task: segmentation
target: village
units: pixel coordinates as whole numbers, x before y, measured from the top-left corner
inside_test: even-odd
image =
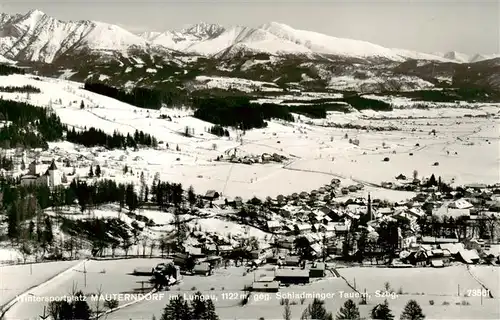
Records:
[[[383,204],[376,199],[360,198],[350,199],[341,205],[332,203],[331,193],[339,190],[339,180],[333,180],[331,184],[309,193],[305,192],[287,197],[281,196],[276,199],[268,199],[268,203],[250,204],[257,214],[267,218],[264,226],[261,219],[248,216],[243,220],[271,233],[269,247],[259,249],[249,245],[236,247],[229,245],[218,245],[204,235],[200,235],[197,242],[186,248],[185,252],[172,255],[174,264],[185,269],[187,259],[194,258],[191,273],[207,276],[211,274],[213,269],[227,264],[228,259],[245,261],[250,268],[266,265],[276,266],[274,274],[257,279],[252,284],[252,291],[277,292],[282,285],[303,284],[336,272],[332,265],[375,265],[384,265],[394,268],[428,267],[439,268],[459,264],[499,264],[500,246],[495,239],[498,229],[498,198],[500,194],[500,186],[471,185],[460,191],[463,196],[457,199],[458,191],[452,191],[448,194],[443,194],[436,188],[424,188],[417,198],[403,203]],[[223,208],[227,206],[239,209],[246,207],[240,200],[217,200],[218,194],[212,191],[206,193],[207,206]],[[377,231],[392,223],[397,225],[393,242],[376,242],[381,236]],[[359,223],[364,217],[367,223],[363,226]],[[357,185],[346,189],[356,191]],[[361,238],[364,232],[366,236],[363,244]]]
[[[262,200],[254,197],[245,202],[241,197],[222,197],[221,192],[210,190],[201,195],[185,220],[209,216],[259,230],[265,235],[264,240],[249,236],[247,231],[227,235],[219,233],[198,231],[196,225],[189,230],[184,242],[168,248],[165,262],[133,273],[152,276],[155,288],[160,289],[176,283],[181,273],[210,276],[214,269],[242,265],[247,266],[249,271],[264,265],[274,267],[272,274],[253,280],[251,291],[277,292],[282,285],[304,284],[329,275],[335,275],[337,266],[384,266],[395,268],[433,267],[440,268],[458,264],[500,264],[500,245],[498,241],[500,206],[500,184],[492,185],[474,184],[453,188],[434,176],[418,178],[415,171],[412,179],[401,175],[395,177],[395,185],[409,185],[418,194],[413,199],[394,203],[378,199],[372,199],[370,193],[365,192],[363,183],[341,186],[341,179],[332,179],[331,183],[314,190],[269,198]],[[22,186],[41,185],[52,188],[68,185],[77,170],[69,164],[83,160],[63,158],[28,161],[25,153],[17,155],[19,168],[26,172],[17,179]],[[157,224],[153,219],[144,230],[154,235],[165,233],[165,224]],[[179,222],[170,221],[170,226],[175,225],[171,233],[178,234]],[[96,178],[76,174],[76,179],[91,180]],[[104,177],[106,171],[98,166],[100,179]],[[36,165],[48,168],[39,173]],[[93,161],[88,168],[78,170],[92,171]],[[141,214],[130,214],[138,219]],[[99,255],[107,253],[106,247]]]

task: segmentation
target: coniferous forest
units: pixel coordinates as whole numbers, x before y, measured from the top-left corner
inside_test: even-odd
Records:
[[[215,98],[196,98],[193,102],[193,106],[196,110],[194,116],[202,120],[223,126],[227,126],[236,127],[242,130],[248,130],[254,128],[263,128],[268,126],[265,120],[269,120],[272,118],[277,118],[289,121],[293,121],[293,117],[290,113],[286,106],[271,104],[260,105],[251,103],[249,97],[235,97]]]
[[[66,140],[73,143],[80,144],[86,147],[101,146],[110,149],[124,148],[128,147],[133,148],[137,148],[139,145],[151,147],[156,147],[158,144],[156,138],[141,131],[136,130],[135,134],[133,136],[129,134],[125,136],[116,131],[111,135],[107,134],[102,130],[92,127],[81,131],[77,131],[73,128],[72,130],[68,130],[66,137]]]
[[[378,111],[388,111],[392,110],[391,105],[385,102],[366,98],[355,95],[348,97],[342,98],[325,103],[307,103],[302,101],[303,105],[291,105],[271,103],[267,103],[259,104],[251,102],[250,98],[237,96],[231,97],[198,97],[193,99],[192,106],[195,110],[194,115],[196,118],[222,126],[236,127],[242,130],[248,130],[254,128],[262,128],[267,126],[266,120],[274,118],[289,121],[295,121],[292,113],[301,114],[311,118],[326,118],[328,111],[349,112],[347,103],[357,110],[371,109]]]
[[[0,92],[6,92],[11,93],[15,92],[26,93],[39,93],[41,92],[39,88],[29,85],[26,85],[22,86],[1,86],[0,88]]]
[[[228,137],[230,136],[228,130],[223,127],[219,125],[215,125],[215,126],[210,127],[209,132],[212,134],[222,137]]]
[[[49,186],[35,185],[25,186],[19,185],[15,188],[10,187],[17,181],[10,181],[2,178],[0,181],[0,189],[3,194],[1,205],[7,216],[8,228],[8,238],[14,241],[24,238],[30,234],[30,226],[22,223],[37,216],[45,209],[52,208],[56,211],[68,206],[78,203],[82,213],[103,204],[112,203],[119,203],[122,207],[126,205],[132,211],[138,208],[139,200],[143,201],[134,190],[133,184],[118,184],[112,180],[99,180],[92,184],[73,180],[67,188],[59,186],[50,191]]]
[[[0,127],[0,145],[4,148],[11,148],[19,146],[30,148],[48,148],[47,142],[62,140],[65,132],[67,141],[83,145],[87,147],[102,146],[110,149],[130,147],[133,148],[140,146],[157,147],[157,142],[156,138],[141,131],[136,131],[134,135],[127,134],[126,136],[116,132],[112,135],[107,134],[103,131],[92,127],[91,128],[77,131],[74,128],[70,130],[66,125],[62,124],[60,118],[54,113],[45,108],[36,107],[26,103],[2,100],[0,100],[0,121],[4,121],[6,125]]]
[[[66,126],[62,124],[60,119],[56,114],[49,111],[48,109],[36,107],[26,103],[10,101],[0,100],[0,121],[5,121],[7,125],[0,127],[0,144],[5,148],[10,148],[18,146],[37,148],[47,148],[47,141],[54,141],[62,139]]]
[[[123,90],[112,87],[102,83],[94,82],[85,82],[84,89],[95,93],[104,95],[126,103],[128,103],[141,108],[152,109],[160,109],[166,97],[162,92],[157,90],[139,87],[134,87],[130,93]]]
[[[24,74],[24,72],[22,69],[12,66],[4,64],[0,64],[0,75],[5,76],[5,75],[18,74]]]

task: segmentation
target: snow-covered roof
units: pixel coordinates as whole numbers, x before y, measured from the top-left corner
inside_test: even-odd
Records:
[[[461,243],[441,243],[443,244],[439,244],[439,248],[444,250],[448,250],[452,255],[456,254],[460,251],[465,249],[463,244]]]
[[[310,246],[312,250],[316,253],[321,253],[322,251],[322,247],[317,243],[315,243]]]
[[[467,263],[471,263],[475,260],[479,260],[479,256],[476,250],[460,250],[459,253],[463,260]]]
[[[276,277],[309,277],[309,271],[304,269],[290,269],[285,268],[281,269],[277,269],[276,272]]]
[[[465,209],[472,208],[473,206],[471,203],[464,199],[459,199],[449,204],[448,208]]]
[[[268,221],[267,222],[267,227],[270,228],[276,228],[280,227],[280,225],[279,221],[274,220],[270,220]]]

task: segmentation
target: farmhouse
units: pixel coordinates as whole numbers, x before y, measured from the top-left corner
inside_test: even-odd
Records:
[[[275,275],[275,280],[279,281],[282,284],[302,284],[309,283],[309,272],[308,270],[298,269],[277,269]]]
[[[259,292],[278,292],[279,290],[279,282],[275,281],[274,277],[263,277],[258,280],[259,281],[254,281],[252,284],[252,291]]]
[[[460,252],[459,250],[459,255],[462,261],[468,264],[474,264],[478,262],[479,262],[480,258],[476,250],[461,250]]]
[[[281,229],[281,226],[279,222],[275,220],[271,220],[267,221],[267,226],[269,231],[274,232],[275,232]]]
[[[311,231],[312,226],[309,224],[305,223],[301,224],[297,223],[294,226],[295,231],[296,231],[300,233],[303,233]]]
[[[312,278],[324,277],[325,275],[326,266],[325,263],[319,262],[314,264],[313,264],[309,270],[309,277]]]
[[[212,270],[211,264],[207,262],[203,262],[194,266],[193,271],[194,274],[207,276],[211,274]]]
[[[451,254],[448,250],[434,249],[435,250],[427,251],[428,263],[433,267],[443,267],[449,265],[450,261]]]
[[[219,198],[220,194],[214,190],[208,190],[203,198],[210,201],[213,201]]]
[[[443,244],[439,244],[439,248],[445,250],[449,251],[451,255],[455,256],[456,255],[461,251],[465,249],[463,244],[461,243],[441,243]]]
[[[284,265],[289,266],[299,266],[300,262],[300,257],[298,256],[289,256],[285,258]]]

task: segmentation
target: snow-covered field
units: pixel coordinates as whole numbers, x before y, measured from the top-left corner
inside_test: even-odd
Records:
[[[0,306],[2,306],[26,291],[31,288],[39,285],[47,281],[66,270],[78,264],[78,261],[60,261],[56,262],[38,263],[20,265],[4,266],[0,266]]]
[[[27,101],[38,106],[50,106],[66,124],[79,128],[90,125],[110,133],[116,130],[125,134],[140,130],[156,136],[161,143],[158,149],[131,151],[116,150],[92,155],[90,151],[67,143],[52,143],[51,147],[59,147],[58,155],[85,155],[95,163],[99,163],[107,176],[113,176],[117,179],[134,180],[137,176],[123,176],[121,172],[126,163],[137,175],[143,170],[151,180],[157,171],[162,180],[179,182],[186,186],[193,185],[196,191],[202,193],[212,188],[226,196],[249,198],[256,196],[262,198],[316,189],[327,183],[334,177],[341,177],[344,185],[361,182],[368,186],[365,191],[390,200],[403,200],[413,194],[376,188],[383,181],[392,181],[400,172],[410,177],[415,169],[422,178],[433,173],[448,181],[454,179],[455,183],[496,183],[499,176],[499,105],[472,105],[467,108],[403,109],[380,113],[371,111],[348,113],[331,113],[326,119],[314,120],[301,116],[295,124],[272,120],[267,128],[248,131],[241,139],[237,139],[238,133],[230,128],[230,138],[220,138],[205,132],[212,124],[193,118],[188,111],[178,109],[150,110],[141,109],[82,89],[81,84],[58,79],[35,80],[29,76],[14,75],[0,77],[0,85],[32,85],[41,89],[41,94],[2,93],[4,99]],[[276,153],[286,156],[291,160],[284,163],[255,164],[251,165],[214,161],[218,155],[228,155],[234,152],[238,155]],[[382,131],[333,128],[336,123],[376,127],[397,127],[398,131]],[[195,130],[191,138],[184,135],[186,126]],[[160,114],[169,115],[173,121],[159,119]],[[349,143],[349,138],[359,140],[359,146]],[[463,117],[466,115],[485,115],[483,118]],[[80,101],[84,101],[86,107],[80,110]],[[389,156],[390,162],[381,161]],[[439,166],[432,165],[439,161]]]
[[[471,291],[483,289],[481,284],[472,277],[467,270],[466,266],[460,265],[440,269],[430,268],[397,269],[393,268],[364,268],[360,267],[348,268],[338,268],[339,272],[351,285],[355,285],[358,291],[362,292],[366,291],[371,298],[366,306],[359,306],[362,314],[364,309],[367,316],[374,304],[380,303],[387,299],[391,309],[397,318],[401,313],[407,301],[413,299],[419,303],[427,319],[498,319],[500,315],[500,298],[494,295],[494,299],[487,297],[482,298],[471,296]],[[395,292],[395,296],[389,297],[377,296],[377,291],[385,292],[385,282],[390,284],[390,289]],[[493,273],[485,274],[486,283],[498,282],[498,276]]]
[[[107,315],[107,319],[151,319],[154,314],[158,318],[171,297],[181,295],[189,300],[190,295],[198,291],[212,299],[221,319],[257,319],[261,317],[268,319],[278,319],[282,316],[283,308],[280,304],[281,298],[290,298],[293,319],[299,318],[305,308],[312,300],[312,296],[307,297],[301,302],[301,295],[308,294],[323,298],[327,309],[335,314],[348,297],[359,303],[360,299],[346,281],[360,292],[366,292],[368,296],[367,305],[360,305],[361,316],[367,317],[373,306],[387,299],[394,315],[398,317],[407,301],[411,299],[416,299],[428,319],[496,319],[500,316],[498,296],[481,298],[468,296],[467,291],[482,288],[478,282],[469,274],[465,266],[454,266],[442,269],[426,268],[402,269],[374,268],[339,268],[340,278],[329,272],[325,278],[313,281],[308,285],[281,287],[278,293],[253,293],[246,306],[239,305],[245,293],[243,288],[262,276],[273,276],[273,266],[264,266],[252,272],[245,272],[245,268],[231,266],[229,267],[216,269],[214,275],[208,277],[200,276],[183,276],[180,283],[172,287],[167,291],[142,300],[140,296],[123,297],[119,304],[125,307]],[[90,261],[85,262],[86,280],[82,263],[59,277],[29,292],[30,297],[66,296],[75,287],[87,294],[95,293],[100,286],[103,294],[139,292],[141,277],[129,275],[135,268],[151,268],[162,260],[156,259],[126,259],[128,260]],[[44,302],[20,299],[6,314],[6,319],[36,319],[43,311]],[[491,272],[482,273],[483,267],[477,267],[484,281],[490,284],[499,279]],[[388,282],[395,294],[384,297],[385,282]],[[17,278],[9,277],[6,283],[14,283]],[[94,308],[96,303],[89,298],[89,304]]]
[[[141,291],[142,284],[138,283],[140,281],[148,281],[149,277],[134,276],[129,274],[133,272],[135,268],[151,268],[155,266],[163,260],[157,259],[127,259],[125,260],[97,261],[86,261],[78,265],[54,279],[37,288],[30,290],[28,295],[23,298],[19,298],[17,303],[12,306],[6,315],[6,319],[36,319],[38,315],[43,313],[43,307],[47,305],[47,302],[50,297],[69,297],[74,289],[77,291],[81,290],[85,295],[97,294],[99,289],[103,295],[116,293],[129,294],[148,293],[145,291]],[[126,301],[121,301],[121,304],[130,303],[141,296],[132,296]],[[95,309],[97,301],[91,301],[89,296],[89,305]],[[148,288],[150,284],[146,283],[143,287]],[[12,283],[16,280],[13,276]]]
[[[473,276],[480,282],[488,288],[491,292],[494,297],[499,298],[500,296],[500,268],[493,266],[471,266],[470,271]]]

